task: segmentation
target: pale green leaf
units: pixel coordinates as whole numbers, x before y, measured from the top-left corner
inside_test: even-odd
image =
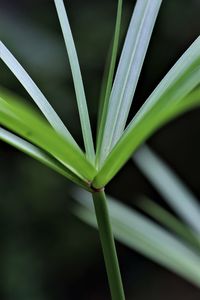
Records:
[[[181,276],[187,280],[200,287],[200,253],[198,253],[175,237],[139,213],[114,200],[109,197],[108,205],[114,234],[119,241],[165,267]],[[73,196],[79,203],[73,207],[73,213],[83,220],[91,225],[96,226],[96,220],[93,205],[89,193],[76,190]]]
[[[32,157],[50,168],[77,184],[87,190],[89,190],[87,182],[86,182],[82,180],[77,176],[65,167],[55,159],[49,155],[46,152],[25,140],[14,134],[0,127],[0,140],[1,140],[7,143],[21,151]]]
[[[108,106],[105,112],[107,117],[102,121],[105,123],[103,128],[102,139],[100,146],[101,147],[99,160],[101,165],[122,134],[125,126],[130,108],[141,70],[152,32],[159,9],[161,4],[161,0],[141,0],[137,1],[129,27],[124,45],[118,67],[110,97]]]
[[[96,171],[89,161],[88,162],[83,152],[63,137],[61,136],[52,129],[46,121],[42,119],[36,112],[26,105],[26,107],[23,103],[15,102],[10,100],[9,103],[0,98],[0,124],[31,142],[52,155],[71,171],[84,180],[89,182],[93,177]]]
[[[179,237],[191,245],[198,249],[199,253],[200,251],[200,240],[196,234],[190,228],[171,213],[162,207],[158,204],[146,197],[143,196],[138,198],[137,206],[143,210],[143,211],[161,224],[165,227],[169,229],[172,233],[176,233]]]
[[[72,73],[73,79],[77,100],[82,130],[84,142],[86,150],[87,157],[93,162],[95,161],[95,157],[93,141],[90,123],[85,94],[83,84],[81,73],[75,46],[71,30],[68,19],[63,0],[54,0],[61,27],[63,34],[68,55]]]
[[[138,112],[124,132],[122,136],[107,158],[93,183],[94,187],[98,188],[103,186],[108,183],[134,152],[153,132],[169,120],[194,107],[200,103],[200,98],[194,93],[190,92],[199,85],[200,81],[200,36],[195,41],[183,55],[168,73],[147,100]]]
[[[200,241],[200,206],[198,201],[192,193],[186,186],[164,162],[147,146],[143,146],[135,153],[134,157],[134,161],[139,168],[158,191],[169,205],[170,205],[183,220],[192,227],[199,236]]]
[[[114,74],[116,64],[118,48],[120,33],[121,20],[122,12],[122,0],[118,0],[117,15],[116,20],[114,37],[113,41],[112,50],[110,54],[108,56],[110,60],[110,63],[109,68],[106,68],[103,80],[103,84],[101,94],[99,109],[98,113],[97,140],[97,158],[98,158],[103,136],[105,122],[106,120],[108,106],[109,102],[110,94],[112,86]],[[98,164],[98,159],[97,159],[96,163]]]
[[[1,41],[0,42],[0,57],[3,61],[16,77],[32,98],[41,111],[52,126],[59,134],[61,134],[72,143],[77,144],[59,117],[48,101],[43,94],[24,69],[16,59]]]

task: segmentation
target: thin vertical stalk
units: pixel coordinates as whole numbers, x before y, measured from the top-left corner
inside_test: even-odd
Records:
[[[105,194],[103,190],[101,190],[93,193],[93,199],[95,210],[99,231],[100,237],[106,268],[109,284],[112,300],[125,300],[125,297],[122,282],[119,266],[115,245],[113,236],[112,231],[109,215]]]

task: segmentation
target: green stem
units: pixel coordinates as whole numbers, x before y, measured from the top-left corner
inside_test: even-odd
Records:
[[[115,245],[113,236],[111,226],[108,210],[106,199],[104,191],[101,190],[93,193],[93,199],[95,210],[99,231],[103,252],[106,268],[109,284],[112,300],[125,300],[124,292],[121,277],[118,260]]]

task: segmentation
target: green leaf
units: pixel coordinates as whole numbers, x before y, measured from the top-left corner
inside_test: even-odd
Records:
[[[134,157],[134,161],[139,168],[145,175],[152,184],[155,187],[165,200],[176,212],[187,224],[191,226],[194,231],[199,235],[199,241],[200,239],[200,206],[197,199],[195,197],[187,187],[181,181],[167,165],[147,146],[144,146],[136,152]]]
[[[106,116],[103,120],[104,125],[102,136],[102,140],[99,159],[101,165],[122,134],[125,126],[130,108],[141,70],[152,32],[159,9],[161,4],[161,0],[138,0],[136,5],[129,27],[119,63],[108,105],[105,109]]]
[[[156,262],[173,271],[194,284],[200,287],[200,255],[186,245],[174,236],[163,229],[139,213],[110,198],[108,202],[110,216],[114,234],[117,239],[124,244],[137,251]],[[90,196],[87,192],[75,191],[73,196],[77,201],[79,203],[72,208],[73,213],[81,219],[92,226],[96,226],[96,222],[94,210]]]
[[[63,34],[71,68],[73,79],[77,100],[82,130],[84,142],[86,150],[86,154],[90,161],[95,162],[95,155],[92,135],[87,106],[83,83],[79,63],[73,38],[70,27],[63,0],[54,0],[61,27]]]
[[[104,78],[102,78],[108,82],[103,82],[103,91],[105,88],[105,94],[102,90],[102,93],[100,101],[98,118],[97,147],[97,158],[98,158],[103,136],[104,129],[108,107],[110,94],[112,86],[115,68],[116,64],[118,48],[120,33],[121,20],[122,12],[122,0],[118,0],[117,14],[115,28],[114,38],[112,48],[112,52],[110,56],[110,52],[109,54],[109,58],[111,57],[110,61],[110,65],[108,69],[108,74],[104,74]],[[98,159],[97,160],[97,165],[98,163]]]
[[[77,145],[75,141],[61,120],[48,101],[24,69],[16,59],[1,41],[0,42],[0,57],[3,61],[16,77],[32,98],[41,111],[52,126],[58,133],[64,136],[68,140],[76,145]],[[2,90],[1,88],[1,92],[2,94]]]
[[[79,177],[85,181],[89,181],[93,178],[96,171],[89,161],[88,162],[83,153],[75,146],[57,133],[49,126],[47,122],[42,119],[36,112],[23,104],[24,103],[16,102],[10,100],[9,103],[0,98],[0,124],[12,131],[16,132],[16,133],[47,152],[53,156],[71,171]]]
[[[103,186],[109,182],[139,146],[141,144],[157,129],[165,123],[179,114],[196,106],[200,98],[191,99],[195,94],[190,94],[193,89],[200,83],[200,37],[195,40],[195,41],[183,55],[168,73],[140,109],[129,125],[120,139],[107,158],[93,183],[94,187],[98,188]],[[187,101],[186,97],[188,94],[191,102]]]
[[[184,113],[200,106],[200,89],[199,84],[198,86],[195,90],[190,93],[180,101],[175,102],[173,106],[172,103],[169,108],[166,111],[165,117],[164,117],[166,120],[167,121]],[[164,121],[165,123],[165,120]]]
[[[49,155],[46,152],[25,140],[10,132],[0,127],[0,140],[1,140],[7,143],[21,151],[32,157],[50,168],[77,184],[87,190],[89,190],[87,182],[86,182],[82,180],[77,176],[65,167],[55,159]]]
[[[143,197],[139,197],[139,202],[138,200],[137,206],[142,209],[142,210],[161,224],[170,230],[186,242],[197,249],[200,253],[200,240],[189,227],[178,219],[168,211],[153,201],[146,197],[142,196]]]

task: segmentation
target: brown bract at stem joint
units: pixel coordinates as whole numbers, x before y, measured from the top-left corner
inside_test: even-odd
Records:
[[[103,192],[105,188],[106,187],[96,188],[93,186],[92,187],[92,182],[90,187],[92,192],[92,193],[96,193]]]

